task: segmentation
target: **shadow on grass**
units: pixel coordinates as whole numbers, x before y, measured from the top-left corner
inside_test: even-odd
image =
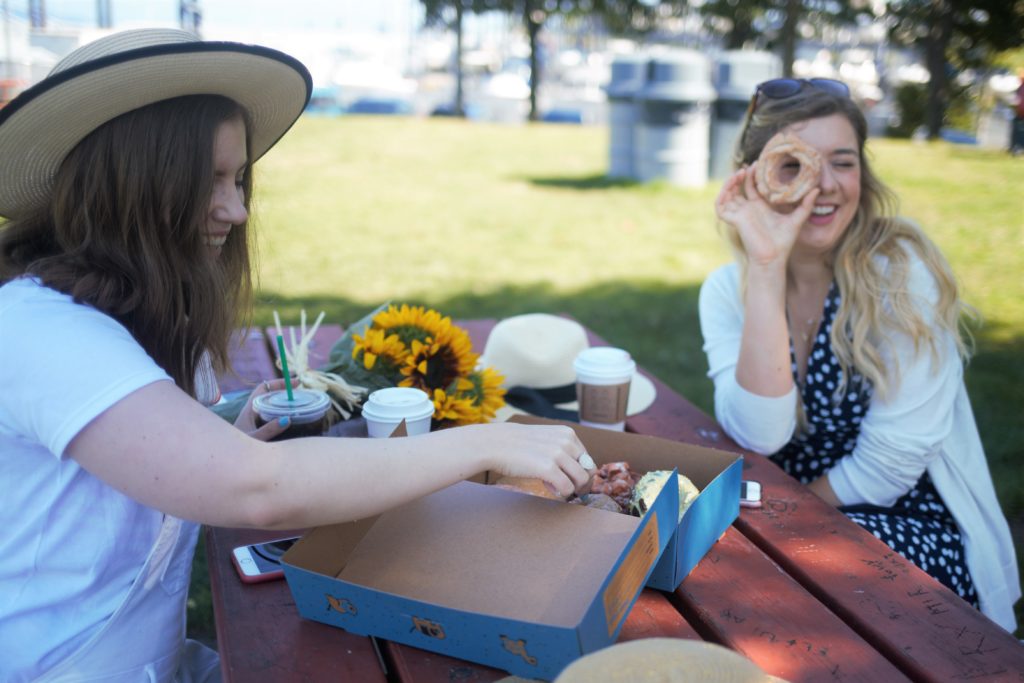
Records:
[[[559,176],[555,177],[529,177],[524,179],[533,184],[542,187],[578,190],[602,190],[612,188],[629,188],[641,185],[638,181],[626,178],[614,178],[600,173],[586,176],[574,177]]]
[[[397,301],[428,306],[454,318],[501,318],[531,312],[568,313],[612,344],[629,349],[638,363],[703,410],[712,413],[712,386],[707,377],[697,311],[698,285],[668,286],[659,282],[609,282],[567,295],[545,285],[511,286],[484,293],[464,293],[444,299]],[[967,383],[1001,503],[1019,539],[1024,537],[1024,475],[1018,465],[1024,457],[1024,425],[1019,417],[1024,411],[1020,388],[1024,383],[1024,338],[1017,336],[1001,341],[998,328],[977,331],[977,352],[966,373]],[[273,311],[277,310],[285,324],[299,320],[302,308],[311,319],[324,310],[326,321],[347,325],[365,315],[380,302],[369,304],[329,295],[294,298],[264,291],[255,305],[254,321],[259,327],[273,324]],[[189,636],[212,641],[214,633],[205,560],[200,547],[194,569],[189,611]],[[1024,624],[1024,606],[1018,605],[1018,619]],[[1018,556],[1024,568],[1023,547],[1017,545]]]

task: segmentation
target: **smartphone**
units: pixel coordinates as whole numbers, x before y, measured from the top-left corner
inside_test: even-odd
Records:
[[[761,483],[754,481],[742,481],[740,493],[740,506],[751,508],[760,508],[762,504],[761,500],[762,496]]]
[[[297,541],[300,537],[291,537],[269,542],[238,547],[232,551],[232,561],[242,581],[246,583],[258,583],[283,578],[284,574],[279,560],[287,550]]]

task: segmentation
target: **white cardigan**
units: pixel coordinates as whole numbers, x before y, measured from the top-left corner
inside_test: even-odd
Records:
[[[886,360],[898,360],[901,378],[898,388],[883,398],[873,396],[853,452],[839,461],[827,474],[831,486],[843,505],[866,503],[887,507],[912,488],[926,469],[962,532],[968,566],[977,591],[982,612],[1012,634],[1016,628],[1013,604],[1021,597],[1020,578],[1009,527],[998,502],[964,384],[962,366],[952,339],[945,339],[938,368],[934,369],[928,348],[916,357],[909,337],[893,335]],[[701,288],[699,302],[700,321],[714,392],[715,416],[726,432],[744,448],[765,455],[775,453],[791,440],[796,427],[796,388],[780,398],[754,395],[739,385],[735,377],[744,318],[738,265],[730,264],[713,271]],[[909,281],[910,294],[927,302],[937,300],[934,281],[924,264],[915,258]]]

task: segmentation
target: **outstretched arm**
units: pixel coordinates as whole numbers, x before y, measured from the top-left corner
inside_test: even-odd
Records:
[[[301,528],[368,517],[489,469],[511,476],[541,477],[563,495],[584,489],[590,477],[577,461],[584,448],[571,428],[559,426],[530,426],[504,423],[451,429],[411,438],[379,439],[309,438],[267,443],[252,438],[208,411],[168,381],[151,383],[121,399],[91,422],[70,442],[66,453],[94,475],[143,504],[186,519],[219,526],[271,528]]]

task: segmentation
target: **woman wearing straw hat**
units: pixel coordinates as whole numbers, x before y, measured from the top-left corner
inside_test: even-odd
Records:
[[[0,680],[119,681],[217,680],[217,655],[184,639],[184,607],[198,523],[235,527],[301,528],[365,517],[491,468],[510,475],[542,477],[565,495],[587,485],[589,476],[577,461],[584,448],[569,428],[483,425],[396,440],[306,438],[266,443],[285,427],[274,422],[257,431],[248,406],[234,429],[201,405],[218,399],[213,370],[226,364],[229,333],[247,315],[251,285],[247,230],[252,164],[291,127],[308,101],[312,81],[304,67],[286,54],[257,46],[199,41],[191,34],[172,30],[140,30],[115,34],[78,49],[58,64],[48,77],[0,110],[0,214],[10,219],[0,230],[0,483],[5,496],[0,512]]]
[[[702,286],[699,309],[719,423],[740,445],[768,456],[822,497],[1011,632],[1016,628],[1013,604],[1022,595],[1012,540],[996,496],[962,377],[966,345],[958,330],[963,308],[949,264],[920,228],[895,216],[893,195],[873,174],[864,153],[867,125],[844,83],[827,79],[778,79],[758,85],[737,151],[738,170],[725,182],[715,205],[738,261],[712,273]],[[780,131],[790,135],[790,150],[809,159],[819,155],[822,166],[805,196],[786,206],[770,204],[755,177],[772,160],[761,152]],[[778,177],[797,176],[797,156],[781,156]]]

